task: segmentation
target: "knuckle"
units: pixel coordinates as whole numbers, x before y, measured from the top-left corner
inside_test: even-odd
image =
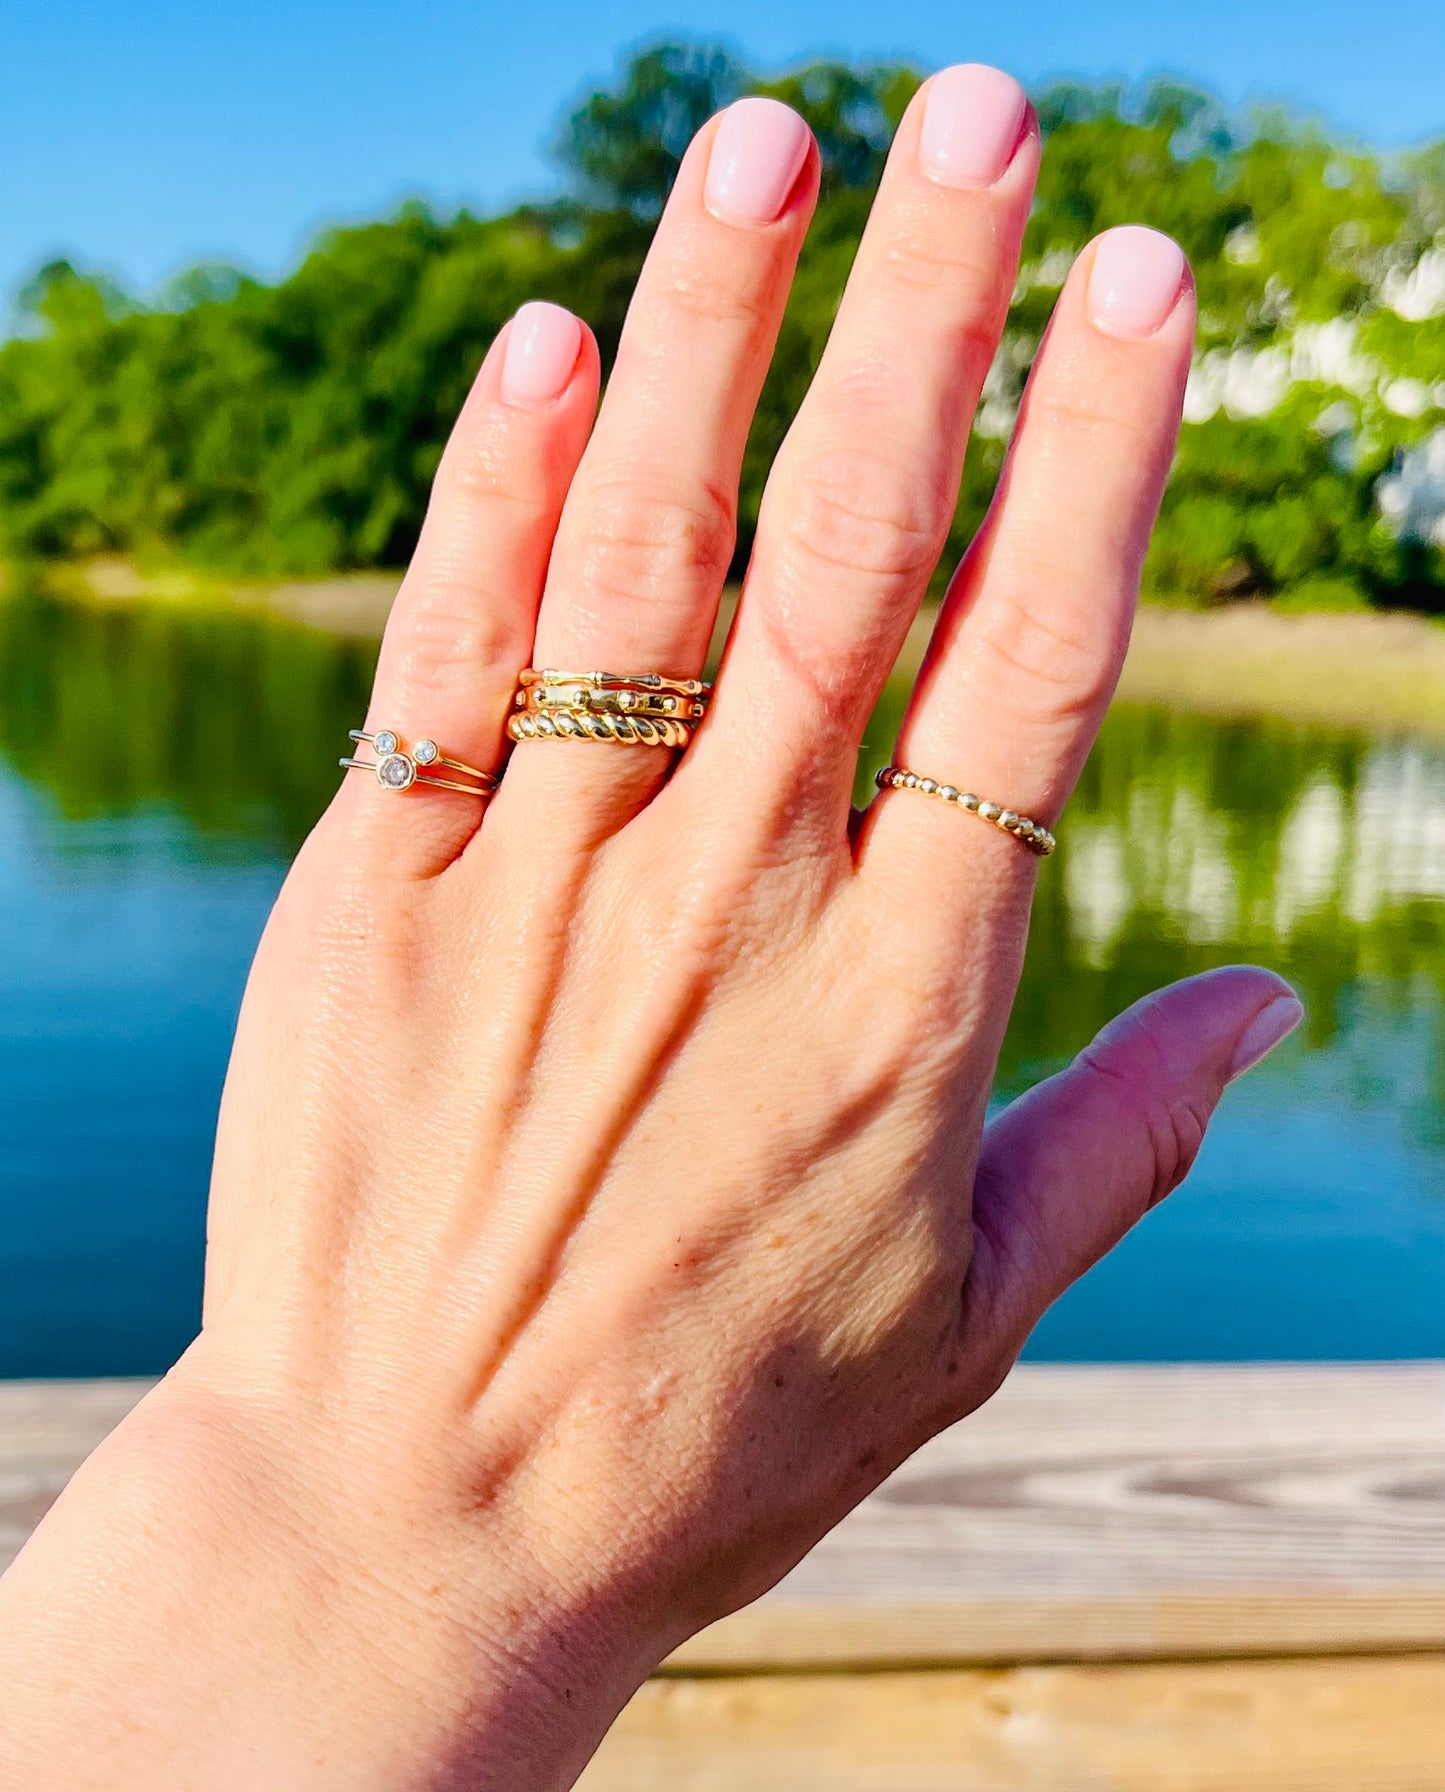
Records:
[[[1028,427],[1036,442],[1045,443],[1045,452],[1054,438],[1064,437],[1067,443],[1066,453],[1077,455],[1081,441],[1092,443],[1114,438],[1120,447],[1136,452],[1146,435],[1137,418],[1105,403],[1084,386],[1068,382],[1045,384],[1025,400]]]
[[[1056,577],[1043,568],[1027,576],[1017,576],[991,594],[986,614],[981,614],[970,638],[971,651],[984,687],[1008,690],[1010,708],[1019,710],[1025,719],[1073,721],[1090,719],[1109,701],[1124,643],[1101,637],[1097,613],[1071,601],[1059,602],[1047,593],[1068,587],[1068,578],[1061,568]]]
[[[669,318],[691,324],[740,326],[750,334],[771,326],[772,306],[767,293],[758,283],[756,267],[746,257],[730,263],[706,262],[700,256],[694,265],[680,259],[649,281],[648,306],[665,331]]]
[[[721,485],[702,479],[685,491],[668,490],[660,480],[628,477],[591,485],[582,506],[584,537],[579,557],[581,581],[596,594],[613,594],[626,599],[675,599],[680,583],[688,590],[701,578],[712,580],[723,576],[731,559],[736,535],[736,504],[733,495]]]
[[[936,477],[916,476],[897,461],[859,449],[836,449],[809,457],[791,480],[787,495],[790,537],[808,559],[827,569],[892,582],[910,582],[930,576],[941,549],[946,516]]]
[[[880,259],[882,277],[894,286],[945,296],[953,309],[984,319],[1000,319],[1008,294],[999,263],[979,259],[974,242],[957,240],[924,218],[892,235],[883,247]]]
[[[1210,1116],[1201,1101],[1194,1098],[1184,1097],[1172,1104],[1153,1127],[1155,1174],[1148,1202],[1150,1208],[1156,1206],[1180,1185],[1191,1170],[1201,1148]]]
[[[1121,1018],[1125,1050],[1101,1048],[1097,1041],[1082,1054],[1081,1063],[1097,1081],[1111,1086],[1136,1137],[1142,1141],[1146,1174],[1140,1179],[1141,1213],[1153,1208],[1178,1187],[1193,1166],[1202,1145],[1212,1113],[1212,1104],[1204,1089],[1175,1087],[1167,1055],[1147,1010]]]
[[[420,588],[404,592],[398,599],[393,621],[389,628],[377,687],[426,691],[474,676],[478,668],[515,667],[528,645],[509,609],[492,605],[459,573],[455,576],[436,573]]]
[[[545,463],[537,457],[517,452],[517,441],[502,439],[507,432],[480,430],[465,438],[454,437],[443,455],[433,483],[432,509],[453,504],[516,512],[520,524],[538,523],[550,517],[556,501]]]

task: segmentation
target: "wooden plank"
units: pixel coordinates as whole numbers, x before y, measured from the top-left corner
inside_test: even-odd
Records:
[[[652,1681],[633,1699],[579,1783],[579,1792],[936,1792],[1445,1792],[1445,1655],[1397,1659],[1088,1667]]]
[[[827,1539],[765,1600],[695,1638],[677,1657],[687,1667],[896,1661],[998,1661],[1445,1647],[1445,1365],[1021,1367],[983,1411],[932,1441]]]
[[[729,1671],[768,1666],[928,1664],[1445,1649],[1445,1364],[1245,1366],[1020,1367],[989,1407],[925,1447],[762,1601],[695,1638],[673,1658],[672,1671]],[[136,1398],[145,1384],[0,1384],[0,1560],[17,1546],[87,1450]]]

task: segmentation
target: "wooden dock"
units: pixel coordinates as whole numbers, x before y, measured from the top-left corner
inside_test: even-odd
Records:
[[[1106,1792],[1445,1792],[1445,1364],[1347,1367],[1021,1367],[990,1406],[919,1453],[765,1599],[693,1640],[637,1695],[582,1782],[585,1792]],[[17,1548],[81,1458],[142,1392],[144,1383],[0,1384],[0,1563]]]

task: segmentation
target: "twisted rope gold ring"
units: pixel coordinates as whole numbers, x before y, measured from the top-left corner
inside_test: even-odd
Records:
[[[507,733],[515,741],[540,740],[582,740],[628,746],[686,747],[693,736],[689,723],[672,718],[656,718],[644,715],[613,714],[582,709],[559,709],[555,712],[529,711],[514,712],[508,719]]]

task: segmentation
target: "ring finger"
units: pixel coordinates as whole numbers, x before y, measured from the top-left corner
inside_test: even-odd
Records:
[[[777,101],[746,98],[703,127],[686,155],[634,295],[599,419],[563,511],[538,622],[534,665],[690,677],[700,674],[734,547],[738,483],[745,444],[817,190],[818,162],[805,121]],[[537,803],[569,802],[598,834],[607,832],[651,794],[673,757],[664,750],[539,741],[515,751],[496,819],[513,806],[520,819]]]

